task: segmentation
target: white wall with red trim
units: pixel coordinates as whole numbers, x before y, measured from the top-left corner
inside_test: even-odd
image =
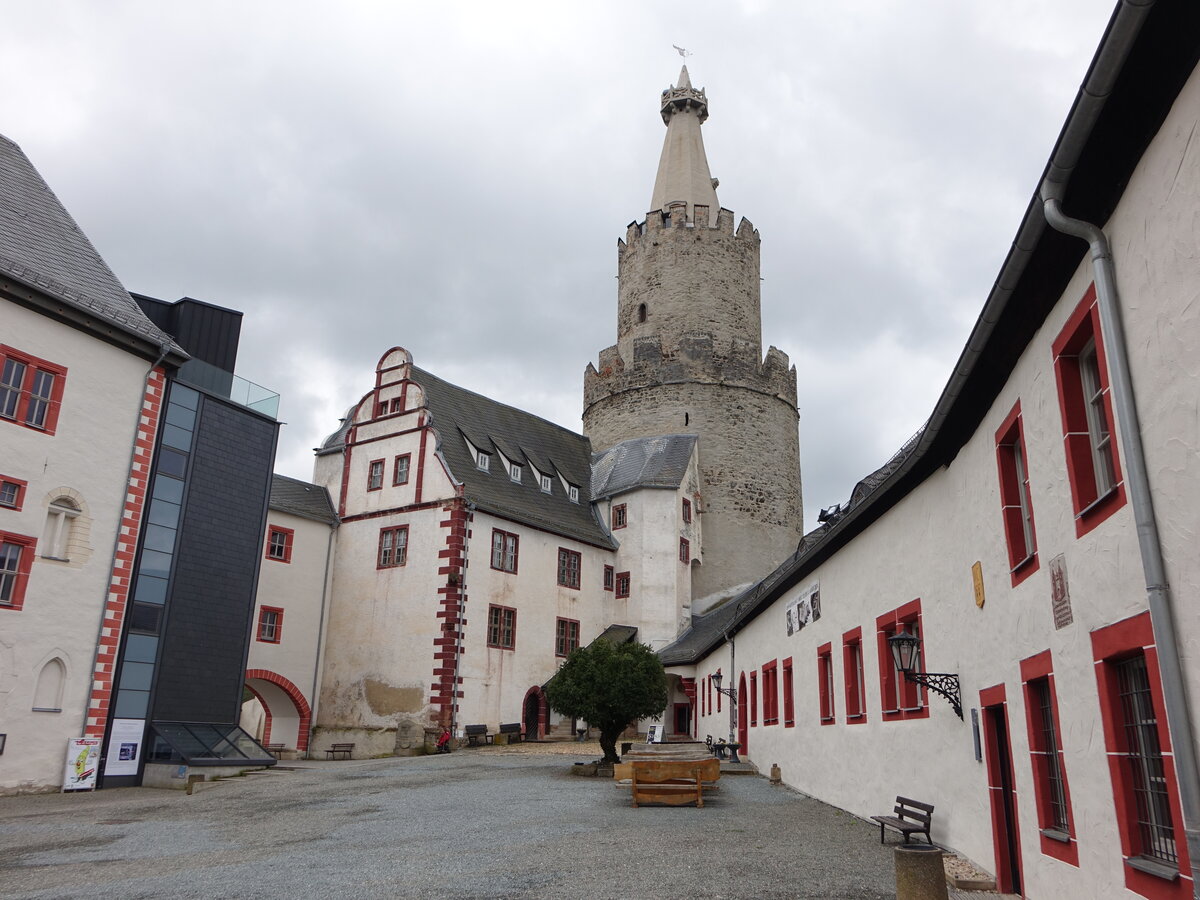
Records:
[[[66,369],[55,431],[48,433],[0,418],[0,475],[27,482],[20,510],[0,506],[0,532],[35,539],[21,608],[0,605],[0,731],[8,735],[0,761],[0,793],[51,788],[60,786],[68,739],[84,736],[89,705],[94,699],[106,705],[112,677],[112,656],[128,589],[128,568],[113,569],[118,527],[126,544],[136,543],[137,521],[123,523],[131,480],[131,464],[141,467],[133,476],[145,480],[150,452],[141,450],[135,463],[133,442],[151,362],[79,330],[12,303],[2,302],[3,344]],[[46,533],[49,504],[60,497],[69,498],[81,511],[71,522],[65,559],[50,559]],[[60,659],[64,676],[60,689],[35,698],[44,666]],[[161,402],[161,385],[156,378],[152,403],[151,417]],[[102,627],[105,635],[93,691],[93,673]],[[54,701],[45,711],[33,710],[48,697]]]
[[[935,804],[932,837],[994,872],[1003,866],[993,823],[988,766],[975,760],[970,713],[984,698],[1004,698],[1013,760],[1021,867],[1027,896],[1191,897],[1186,857],[1176,882],[1137,872],[1124,863],[1132,849],[1114,784],[1113,701],[1104,688],[1111,659],[1145,650],[1164,748],[1178,848],[1183,852],[1183,831],[1148,619],[1137,537],[1130,505],[1119,497],[1097,514],[1079,516],[1072,495],[1053,347],[1091,304],[1093,269],[1081,243],[1082,261],[1061,299],[1039,329],[974,434],[948,467],[942,468],[735,635],[737,673],[724,672],[726,685],[774,660],[793,659],[796,723],[750,727],[748,755],[763,770],[778,762],[786,784],[863,817],[890,812],[897,793]],[[1200,577],[1200,413],[1200,148],[1191,137],[1200,119],[1200,78],[1194,74],[1143,158],[1106,230],[1112,243],[1151,483],[1176,609],[1194,718],[1200,711],[1200,621],[1193,613]],[[966,720],[960,722],[944,699],[929,692],[926,713],[884,715],[876,619],[919,598],[926,671],[959,674]],[[1022,672],[1043,663],[1049,651],[1071,812],[1073,854],[1046,847],[1038,815]],[[1000,497],[996,434],[1019,401],[1036,532],[1037,558],[1017,578],[1011,574]],[[841,660],[842,635],[861,626],[865,655],[866,722],[849,728]],[[787,603],[814,580],[820,583],[822,618],[789,637],[784,619]],[[821,727],[817,652],[832,641],[835,677],[835,724]],[[1051,558],[1065,558],[1073,623],[1056,629],[1051,599]],[[724,645],[694,667],[677,669],[696,676],[703,710],[706,676],[730,660]],[[971,565],[981,562],[986,603],[976,606]],[[700,719],[700,732],[719,733],[723,716],[712,710]]]

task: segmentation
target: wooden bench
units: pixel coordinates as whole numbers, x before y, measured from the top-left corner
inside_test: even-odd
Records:
[[[287,748],[285,743],[270,743],[265,745],[264,744],[266,750],[270,753],[277,759],[281,759],[281,755]]]
[[[900,796],[896,796],[895,816],[872,816],[871,818],[880,824],[881,844],[884,843],[885,827],[889,827],[904,833],[904,843],[909,843],[910,834],[924,834],[928,843],[933,844],[929,835],[932,812],[935,810],[933,805]]]
[[[343,743],[333,743],[330,748],[326,750],[327,759],[336,759],[340,753],[342,759],[352,759],[352,753],[356,745],[354,742],[345,742]]]
[[[508,743],[520,743],[522,739],[522,726],[518,723],[500,724],[498,733],[508,735]]]
[[[492,737],[488,732],[488,726],[481,724],[479,725],[467,725],[464,729],[464,734],[468,741],[468,746],[477,746],[480,742],[487,744],[492,742]]]
[[[638,807],[640,803],[658,803],[666,805],[684,805],[693,803],[700,809],[704,804],[703,794],[706,782],[714,782],[720,777],[720,762],[715,759],[700,760],[634,760],[631,764],[631,793],[633,806]]]

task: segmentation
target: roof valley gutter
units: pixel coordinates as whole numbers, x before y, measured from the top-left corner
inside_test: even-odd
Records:
[[[1063,214],[1061,205],[1070,178],[1082,148],[1154,0],[1125,1],[1115,15],[1106,38],[1104,51],[1098,56],[1075,104],[1077,113],[1063,133],[1040,189],[1045,219],[1056,230],[1089,242],[1104,341],[1110,370],[1111,390],[1127,472],[1126,481],[1141,553],[1145,583],[1176,770],[1195,897],[1200,897],[1200,776],[1192,721],[1174,621],[1172,593],[1167,577],[1154,510],[1121,313],[1112,251],[1101,227]]]

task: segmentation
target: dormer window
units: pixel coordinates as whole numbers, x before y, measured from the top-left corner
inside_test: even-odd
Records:
[[[517,483],[521,483],[522,479],[522,467],[518,465],[510,465],[510,477],[512,482]]]
[[[550,493],[552,492],[552,478],[548,475],[541,475],[541,489],[543,492]]]
[[[575,503],[579,503],[579,495],[578,488],[574,486],[569,486],[569,498],[571,502]]]
[[[482,451],[477,452],[477,466],[479,470],[486,472],[490,471],[490,454]]]

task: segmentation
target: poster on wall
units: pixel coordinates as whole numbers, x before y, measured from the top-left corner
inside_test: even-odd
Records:
[[[136,775],[138,771],[140,751],[144,730],[145,719],[114,719],[111,728],[108,746],[105,758],[105,776],[128,775]]]
[[[94,790],[96,786],[101,740],[88,738],[69,739],[62,787],[62,791]]]
[[[787,634],[790,636],[800,631],[806,626],[820,619],[821,614],[819,582],[815,582],[802,590],[796,598],[788,603],[785,610],[786,616]]]

